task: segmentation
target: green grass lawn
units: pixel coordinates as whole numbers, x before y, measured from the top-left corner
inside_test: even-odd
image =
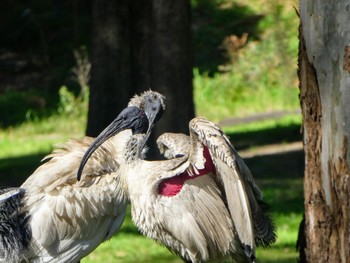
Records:
[[[263,191],[266,201],[271,205],[271,212],[277,226],[277,242],[269,248],[264,249],[260,248],[257,251],[258,262],[296,262],[297,254],[295,250],[295,245],[297,237],[298,227],[302,217],[303,205],[303,188],[302,181],[304,162],[302,150],[289,151],[267,155],[261,155],[245,159],[245,161],[252,171],[257,182]],[[10,130],[2,131],[0,138],[0,145],[3,146],[0,158],[0,180],[3,186],[15,186],[20,184],[39,164],[41,158],[51,150],[53,144],[64,142],[67,138],[67,134],[74,134],[68,137],[82,137],[84,127],[80,125],[73,126],[68,133],[66,124],[61,126],[60,122],[67,122],[58,117],[39,123],[26,124]],[[104,243],[81,262],[182,262],[166,249],[141,235],[134,226],[129,212],[121,229],[111,240]],[[239,150],[255,149],[261,146],[272,144],[287,144],[301,139],[300,128],[300,117],[287,117],[274,122],[266,121],[261,123],[244,125],[239,127],[225,127],[226,132]],[[57,127],[58,133],[52,133],[51,127]],[[40,133],[34,132],[39,129]]]

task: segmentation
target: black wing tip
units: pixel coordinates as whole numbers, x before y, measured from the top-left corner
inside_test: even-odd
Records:
[[[270,214],[269,215],[270,207],[266,202],[265,202],[261,200],[258,200],[259,207],[261,208],[262,223],[263,226],[260,230],[259,227],[262,224],[255,225],[255,229],[256,233],[255,240],[257,246],[267,247],[271,245],[276,242],[277,238],[276,230],[277,230],[274,220]]]

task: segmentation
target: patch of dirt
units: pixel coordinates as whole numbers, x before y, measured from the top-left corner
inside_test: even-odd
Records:
[[[270,155],[287,153],[290,152],[295,151],[299,151],[303,150],[303,143],[300,141],[296,142],[278,144],[273,144],[256,147],[251,148],[239,151],[240,156],[243,158],[252,158],[258,156]]]

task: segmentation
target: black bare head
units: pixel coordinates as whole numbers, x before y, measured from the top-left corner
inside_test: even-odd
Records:
[[[135,106],[140,108],[144,111],[148,118],[150,125],[148,129],[148,132],[152,129],[155,124],[161,117],[166,108],[166,97],[161,94],[157,92],[150,90],[145,92],[138,96],[138,95],[131,99],[129,103],[129,106]]]

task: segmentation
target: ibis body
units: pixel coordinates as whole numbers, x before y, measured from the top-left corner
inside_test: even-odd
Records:
[[[139,156],[143,148],[145,138],[144,134],[137,134],[127,138],[118,145],[124,144],[126,155],[119,162],[123,162],[120,173],[124,178],[125,190],[131,201],[132,215],[133,220],[142,233],[162,244],[188,262],[214,262],[227,261],[240,263],[249,262],[255,262],[255,249],[257,245],[267,245],[275,242],[275,228],[262,200],[262,195],[248,168],[233,147],[228,139],[219,127],[202,118],[195,118],[189,123],[190,136],[169,133],[161,135],[158,141],[159,150],[170,160],[148,161]]]
[[[44,159],[48,160],[43,164],[18,188],[11,188],[0,191],[0,262],[77,262],[92,251],[103,241],[110,238],[120,227],[124,219],[128,202],[124,178],[120,176],[121,164],[118,159],[124,159],[124,147],[120,146],[120,141],[124,141],[138,133],[142,133],[147,137],[158,115],[165,108],[163,95],[149,90],[140,96],[135,96],[129,104],[107,128],[95,139],[86,137],[81,140],[72,140],[56,150]],[[99,143],[101,138],[108,138],[107,142]],[[98,145],[98,149],[92,149],[90,145]],[[93,150],[94,156],[88,153]],[[89,162],[84,161],[89,156]]]

